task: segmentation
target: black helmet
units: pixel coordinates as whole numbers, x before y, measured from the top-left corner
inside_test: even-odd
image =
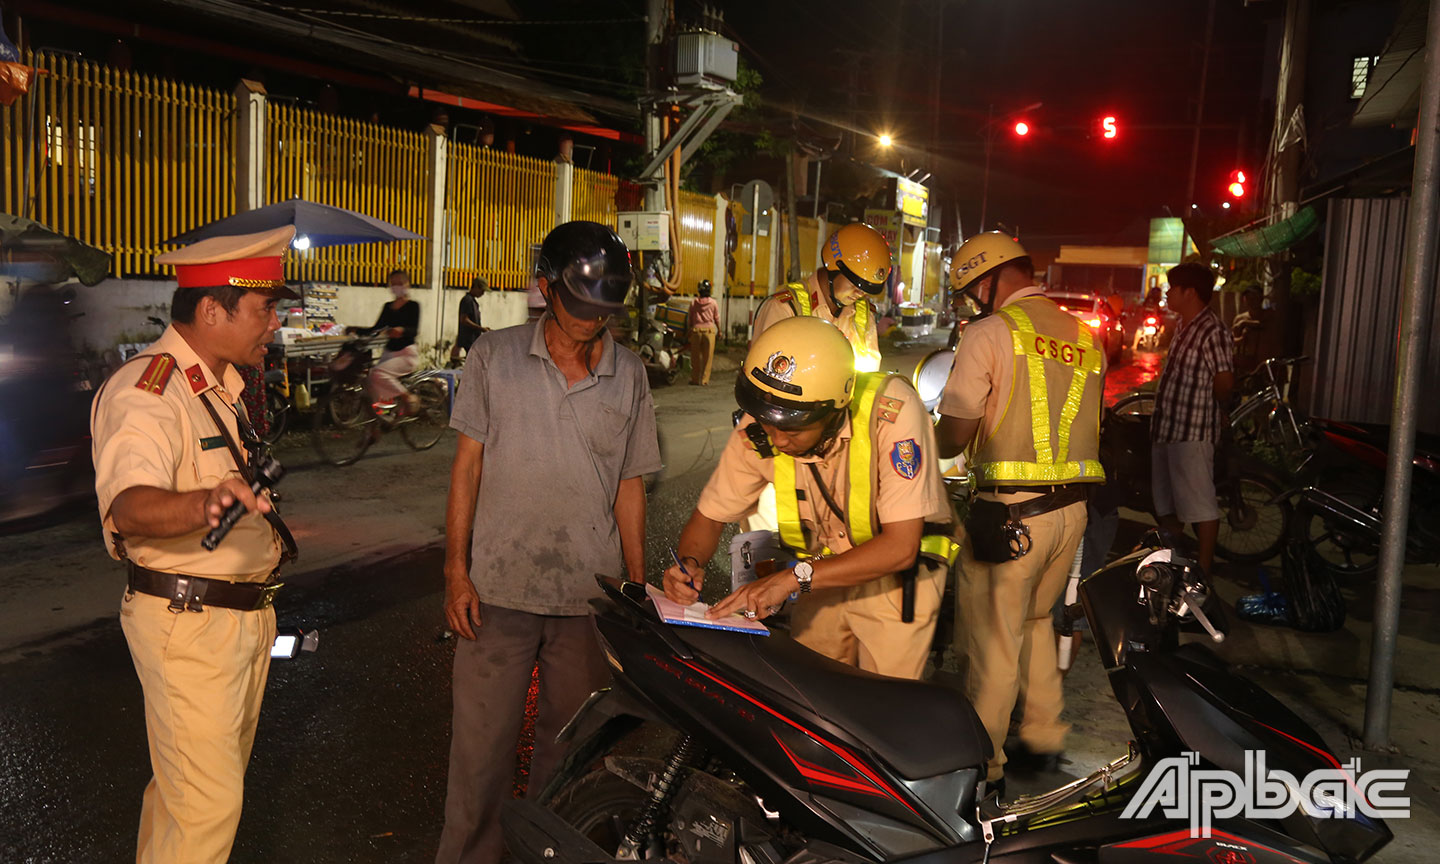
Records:
[[[536,263],[535,276],[545,277],[568,312],[579,318],[601,318],[622,311],[632,276],[628,249],[613,229],[597,222],[578,220],[561,224],[549,232],[542,243]]]

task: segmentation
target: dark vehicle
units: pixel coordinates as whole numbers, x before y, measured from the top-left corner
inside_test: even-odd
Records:
[[[1076,292],[1063,289],[1045,291],[1046,296],[1072,315],[1090,330],[1097,342],[1103,345],[1108,360],[1113,363],[1119,358],[1123,350],[1125,341],[1121,317],[1106,300],[1098,295],[1085,292]]]
[[[1377,568],[1384,517],[1384,489],[1391,429],[1387,425],[1352,423],[1313,418],[1297,428],[1307,439],[1307,457],[1296,475],[1295,488],[1285,494],[1295,499],[1304,537],[1337,575],[1365,576]],[[1412,460],[1412,480],[1406,538],[1406,563],[1440,563],[1440,437],[1420,434]]]
[[[1202,644],[1180,644],[1181,624],[1199,624],[1218,642],[1224,635],[1205,614],[1209,589],[1205,574],[1170,549],[1157,547],[1130,554],[1085,580],[1079,593],[1106,671],[1136,737],[1127,752],[1093,773],[1055,790],[1002,804],[981,781],[990,748],[985,731],[961,693],[938,685],[873,675],[822,657],[777,632],[767,637],[670,626],[659,620],[640,585],[601,580],[607,598],[596,602],[596,625],[615,685],[594,694],[561,735],[575,742],[565,764],[538,798],[508,802],[504,821],[510,852],[524,864],[573,864],[647,859],[704,864],[798,864],[816,862],[1094,862],[1360,862],[1392,839],[1387,825],[1356,808],[1321,819],[1303,810],[1262,822],[1243,818],[1215,820],[1211,836],[1192,839],[1188,821],[1121,816],[1162,760],[1195,758],[1201,767],[1244,773],[1248,751],[1264,750],[1268,767],[1301,776],[1339,763],[1316,733],[1269,694],[1232,672]],[[672,730],[674,742],[664,760],[635,755],[630,733],[646,725]]]

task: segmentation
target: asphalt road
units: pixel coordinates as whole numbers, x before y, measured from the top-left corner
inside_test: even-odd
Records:
[[[310,569],[294,574],[278,605],[280,624],[320,628],[320,651],[273,665],[247,781],[246,803],[233,862],[419,862],[432,860],[442,821],[450,714],[449,667],[453,646],[442,625],[439,538],[452,438],[430,451],[415,454],[389,439],[350,470],[316,465],[301,439],[283,455],[295,469],[285,487],[309,551]],[[7,598],[0,625],[0,862],[122,861],[132,857],[141,793],[149,777],[141,694],[115,614],[121,584],[101,551],[93,511],[81,508],[36,531],[0,537],[0,588]],[[1226,655],[1291,704],[1346,758],[1364,687],[1342,667],[1364,653],[1364,623],[1352,630],[1323,635],[1259,628],[1232,630]],[[667,461],[666,475],[650,500],[649,561],[661,567],[728,432],[729,372],[721,372],[712,388],[662,387],[655,396]],[[1067,718],[1075,724],[1068,747],[1071,774],[1083,773],[1117,755],[1130,732],[1088,645],[1067,679]],[[1396,694],[1397,736],[1411,754],[1398,763],[1437,776],[1428,755],[1440,712],[1436,690],[1421,685]],[[1397,842],[1381,856],[1384,861],[1428,861],[1437,835],[1435,786],[1423,779],[1411,785],[1423,822],[1397,827]],[[1113,370],[1106,389],[1111,398],[1153,375],[1153,363],[1143,357]],[[930,345],[919,345],[885,355],[896,368],[908,368]],[[1402,646],[1418,661],[1424,656],[1433,637],[1419,637]],[[1429,603],[1412,633],[1433,632]],[[1440,664],[1407,663],[1413,676]]]

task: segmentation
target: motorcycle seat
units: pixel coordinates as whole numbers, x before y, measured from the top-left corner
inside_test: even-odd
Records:
[[[934,684],[873,674],[825,657],[777,631],[766,637],[738,637],[730,633],[684,628],[683,638],[704,654],[759,686],[806,710],[874,752],[906,779],[917,780],[985,764],[993,751],[987,734],[966,697],[954,689]]]

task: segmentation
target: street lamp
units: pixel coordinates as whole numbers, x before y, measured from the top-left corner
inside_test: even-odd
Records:
[[[1043,103],[1037,102],[997,118],[993,113],[993,105],[989,106],[987,113],[987,122],[980,128],[985,141],[985,164],[982,187],[982,198],[980,218],[977,233],[984,231],[988,200],[988,186],[992,145],[996,132],[1000,125],[1016,117],[1039,109]],[[1027,122],[1020,120],[1014,124],[1014,134],[1024,137],[1032,130]]]
[[[887,133],[879,135],[878,142],[882,148],[888,148],[892,146],[893,142],[892,136]]]

